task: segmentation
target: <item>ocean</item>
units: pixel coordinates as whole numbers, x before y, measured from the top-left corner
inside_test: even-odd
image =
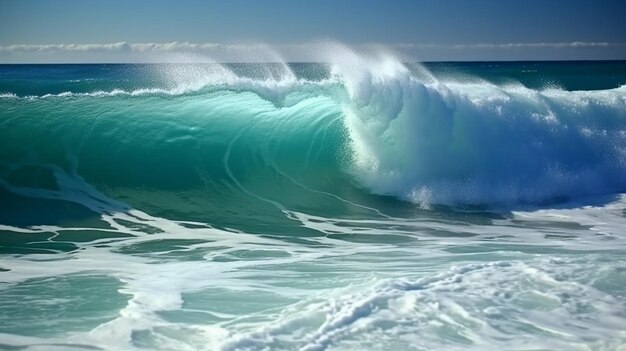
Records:
[[[389,55],[367,56],[341,51],[328,63],[212,63],[33,65],[0,65],[0,350],[626,350],[626,62],[534,62],[406,63]]]

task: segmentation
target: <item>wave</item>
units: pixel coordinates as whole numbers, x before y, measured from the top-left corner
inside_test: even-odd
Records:
[[[95,185],[126,196],[150,189],[180,194],[192,188],[200,192],[225,201],[236,201],[231,192],[254,195],[279,207],[303,203],[289,194],[298,193],[320,198],[318,206],[325,207],[331,196],[362,198],[361,192],[391,196],[427,207],[433,205],[538,203],[626,190],[626,87],[595,91],[534,90],[518,85],[499,86],[483,81],[438,80],[420,66],[409,66],[388,54],[364,56],[338,46],[326,59],[325,74],[316,79],[297,77],[285,63],[263,68],[260,76],[241,75],[223,65],[166,65],[157,73],[171,83],[169,87],[53,94],[19,97],[9,92],[0,96],[2,111],[2,179],[15,179],[25,166],[52,164],[74,169]]]

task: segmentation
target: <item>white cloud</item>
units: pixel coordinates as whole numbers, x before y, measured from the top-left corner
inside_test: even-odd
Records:
[[[0,46],[0,62],[152,62],[156,61],[163,62],[172,61],[176,62],[213,60],[236,61],[270,61],[281,60],[280,55],[276,53],[272,47],[261,44],[229,44],[178,42],[160,43],[147,42],[143,43],[137,43],[117,42],[119,43],[92,44],[23,44]]]
[[[213,43],[205,43],[201,44],[185,42],[155,43],[137,43],[131,44],[124,42],[117,43],[101,44],[24,44],[15,45],[0,46],[0,52],[140,52],[170,52],[193,51],[204,51],[216,48],[221,45]]]
[[[104,44],[23,44],[0,46],[0,52],[99,52],[133,52],[137,53],[164,52],[208,52],[220,49],[224,50],[244,50],[257,49],[264,45],[254,44],[229,44],[207,43],[174,42],[164,43],[133,43],[120,42]],[[592,42],[557,42],[555,43],[488,43],[466,44],[391,44],[387,46],[399,49],[503,49],[532,48],[551,48],[555,49],[566,48],[607,48],[626,47],[626,43]],[[302,45],[276,45],[275,48],[288,47],[294,48]]]
[[[392,46],[399,48],[430,49],[516,49],[520,48],[533,49],[543,48],[552,49],[577,48],[617,48],[626,47],[626,43],[593,42],[583,42],[578,41],[574,42],[557,42],[545,43],[541,42],[537,43],[487,43],[465,44],[397,44]]]
[[[235,44],[179,42],[159,43],[150,42],[140,43],[131,43],[123,42],[99,44],[21,44],[0,46],[0,63],[30,62],[35,63],[68,62],[167,62],[202,61],[206,60],[228,62],[314,61],[324,60],[320,54],[332,52],[333,45],[343,45],[331,42],[315,42],[271,45],[251,43]],[[375,43],[351,45],[351,49],[364,52],[384,52],[389,49],[406,60],[453,60],[457,59],[466,60],[573,59],[626,59],[626,43],[594,42],[567,42],[448,44],[416,43],[401,43],[381,45]]]

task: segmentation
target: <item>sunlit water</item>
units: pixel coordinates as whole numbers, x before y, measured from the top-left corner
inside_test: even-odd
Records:
[[[135,350],[626,350],[626,116],[625,63],[586,63],[432,64],[426,68],[401,63],[390,56],[364,57],[343,49],[334,52],[329,64],[0,66],[0,349],[55,350]]]

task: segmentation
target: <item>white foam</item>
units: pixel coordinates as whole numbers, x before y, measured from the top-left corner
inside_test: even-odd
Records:
[[[381,232],[421,239],[410,244],[399,245],[383,241],[364,244],[321,237],[309,238],[312,246],[212,228],[208,223],[180,222],[152,216],[106,197],[75,175],[52,168],[60,190],[35,189],[3,184],[6,189],[19,195],[75,202],[99,214],[111,229],[35,226],[28,229],[3,225],[0,229],[20,235],[88,230],[123,233],[128,236],[75,243],[79,249],[70,253],[6,255],[0,259],[4,288],[38,279],[55,280],[70,276],[106,276],[116,278],[121,285],[119,292],[129,297],[128,303],[109,320],[88,331],[74,332],[61,336],[30,338],[8,335],[3,339],[11,345],[43,345],[74,343],[111,349],[136,349],[134,333],[145,331],[163,349],[197,349],[203,347],[226,350],[276,348],[312,350],[379,347],[392,348],[421,347],[429,350],[443,345],[452,350],[498,350],[504,347],[611,350],[626,342],[624,310],[617,292],[596,287],[611,281],[611,275],[624,267],[618,261],[606,266],[605,256],[626,248],[626,238],[621,231],[626,200],[621,198],[604,206],[516,212],[509,218],[480,225],[426,217],[414,219],[383,216],[376,219],[329,218],[286,210],[286,215],[323,234],[375,235]],[[250,299],[260,292],[282,297],[278,307],[239,315],[221,313],[215,304],[194,312],[221,316],[223,321],[176,323],[160,315],[165,311],[188,312],[183,295],[217,288],[225,290],[221,294],[247,292]],[[123,253],[119,250],[151,243],[185,239],[194,242],[143,255]],[[277,257],[222,260],[213,259],[248,250],[261,250],[281,253]],[[165,260],[159,257],[177,250],[189,252],[206,249],[205,260]],[[490,243],[494,246],[486,263],[480,251],[453,256],[445,250],[473,246],[480,248]],[[565,231],[578,237],[565,240],[545,236],[561,233],[554,228],[566,223],[580,223],[584,228]],[[580,255],[542,255],[522,252],[531,246],[555,250],[560,247]],[[323,277],[328,264],[348,272],[335,280]],[[160,229],[156,233],[147,234],[133,225],[148,226]],[[497,245],[519,246],[519,250],[498,251]],[[428,237],[429,231],[448,233],[449,237]],[[316,273],[310,270],[311,265],[319,265]],[[588,236],[595,231],[604,236]],[[454,237],[455,233],[474,235]],[[197,224],[193,229],[184,224]],[[231,303],[244,303],[236,298]]]
[[[340,57],[333,65],[333,72],[346,88],[350,98],[343,102],[346,125],[350,132],[354,157],[354,176],[375,193],[392,195],[411,201],[440,204],[537,202],[560,197],[607,193],[626,189],[626,87],[599,91],[532,90],[521,86],[497,86],[487,83],[455,83],[449,82],[425,83],[412,76],[404,65],[388,57],[367,60],[362,57],[349,55],[348,59]]]
[[[254,345],[258,347],[279,347],[281,340],[291,347],[303,350],[319,350],[357,347],[437,349],[444,345],[449,350],[498,350],[504,348],[538,348],[584,350],[588,347],[605,350],[617,347],[626,341],[624,311],[616,298],[580,282],[576,277],[572,277],[567,265],[579,265],[575,260],[565,262],[539,259],[527,261],[499,262],[453,266],[448,271],[418,279],[390,278],[331,292],[293,307],[292,311],[273,323],[261,326],[255,331],[232,336],[223,349],[234,350]],[[285,338],[300,326],[307,325],[307,321],[318,326],[312,331],[304,334],[297,340]],[[528,327],[541,332],[541,336],[526,334]]]

